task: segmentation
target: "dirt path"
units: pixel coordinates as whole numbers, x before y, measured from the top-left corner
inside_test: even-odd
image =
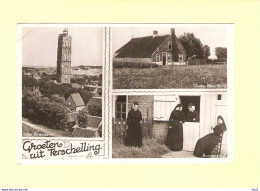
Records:
[[[186,151],[182,151],[176,152],[178,151],[174,152],[176,151],[172,151],[170,152],[165,154],[160,157],[165,158],[196,158],[193,154],[193,152]]]

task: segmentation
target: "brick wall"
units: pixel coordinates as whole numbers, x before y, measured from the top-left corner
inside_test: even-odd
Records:
[[[175,35],[173,38],[172,35],[170,39],[169,37],[164,43],[152,56],[153,62],[156,62],[156,54],[159,54],[160,56],[160,65],[162,65],[162,53],[164,52],[171,53],[172,55],[172,61],[175,62],[179,62],[179,54],[183,54],[183,60],[185,63],[186,59],[186,51],[185,49]],[[170,50],[169,51],[168,42],[171,41],[172,41],[172,49]],[[166,58],[166,59],[168,63],[168,58]]]
[[[153,110],[154,96],[148,95],[149,96],[144,95],[138,96],[130,96],[129,94],[128,99],[128,111],[132,110],[131,109],[131,107],[134,102],[138,102],[139,104],[139,109],[142,114],[142,117],[145,118],[153,118]]]
[[[153,124],[153,137],[161,141],[164,141],[166,138],[168,130],[168,122],[156,121],[154,121]]]
[[[128,110],[129,112],[134,101],[139,103],[139,109],[142,114],[143,118],[153,119],[154,107],[154,96],[148,95],[149,96],[144,95],[138,96],[133,96],[129,95],[128,98]],[[168,130],[168,121],[153,121],[152,133],[152,137],[157,139],[161,141],[164,141],[166,138]]]

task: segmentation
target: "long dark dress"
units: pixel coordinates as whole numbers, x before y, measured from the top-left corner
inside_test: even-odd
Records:
[[[188,111],[186,115],[186,121],[189,122],[199,122],[199,115],[198,111],[194,111],[192,112]]]
[[[184,114],[182,111],[174,110],[171,114],[169,120],[169,127],[166,141],[166,145],[173,151],[181,151],[183,148],[183,128],[182,123],[184,122],[184,118],[185,118]]]
[[[211,153],[213,149],[220,141],[220,135],[226,130],[225,126],[220,124],[221,125],[216,125],[213,130],[214,132],[215,133],[211,133],[199,139],[196,144],[193,154],[194,155],[198,157],[203,157],[203,154],[207,155],[211,155]]]
[[[142,115],[140,111],[139,110],[135,111],[133,109],[129,111],[127,120],[127,124],[128,126],[126,140],[125,144],[126,146],[130,146],[141,147],[142,145],[142,131],[141,127],[140,122],[142,119]]]

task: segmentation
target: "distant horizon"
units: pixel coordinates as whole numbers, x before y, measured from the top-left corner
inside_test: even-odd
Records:
[[[215,50],[216,47],[223,47],[228,48],[228,33],[227,24],[191,24],[170,24],[166,26],[157,24],[159,25],[155,25],[125,26],[120,26],[112,27],[112,33],[114,37],[112,41],[112,48],[113,56],[116,51],[127,43],[133,38],[137,38],[149,36],[152,36],[155,29],[158,33],[158,35],[163,35],[170,34],[170,28],[175,28],[175,34],[178,38],[180,35],[184,35],[184,33],[193,33],[196,38],[200,39],[201,43],[210,47],[210,54],[209,59],[216,59]]]
[[[35,67],[42,68],[51,67],[55,67],[55,68],[58,66],[49,66],[45,65],[47,66],[33,65],[22,65],[22,67]],[[74,65],[76,66],[71,66],[72,68],[81,66],[94,67],[102,67],[102,65]]]
[[[57,58],[58,36],[63,33],[64,27],[51,25],[47,26],[36,26],[34,27],[30,25],[23,25],[22,30],[22,66],[37,67],[57,67]],[[68,34],[72,37],[71,58],[71,67],[82,65],[87,66],[102,66],[103,60],[103,27],[99,27],[85,26],[78,27],[70,26],[72,27],[65,27],[68,28]]]

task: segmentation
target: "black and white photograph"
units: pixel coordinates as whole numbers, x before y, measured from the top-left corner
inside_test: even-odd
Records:
[[[159,25],[121,25],[112,27],[113,38],[112,42],[113,62],[113,89],[204,89],[227,89],[227,67],[231,64],[228,53],[232,46],[229,42],[233,35],[230,31],[230,25],[226,24],[183,24]]]
[[[113,98],[113,158],[227,158],[230,139],[227,133],[232,131],[228,125],[229,124],[227,93],[223,90],[207,92],[179,92],[177,91],[167,95],[114,95]]]
[[[18,28],[18,32],[20,40],[18,43],[18,60],[20,67],[18,71],[18,85],[18,110],[19,114],[18,135],[22,143],[18,145],[22,163],[26,162],[30,163],[30,159],[49,159],[54,162],[57,159],[68,160],[73,159],[97,159],[109,157],[108,140],[108,123],[106,110],[104,109],[109,92],[108,89],[108,57],[109,40],[110,33],[109,29],[103,25],[49,24],[21,24]]]
[[[23,53],[22,68],[22,133],[24,137],[102,137],[102,47],[103,29],[100,27],[63,28],[59,27],[24,27],[22,32],[23,34],[22,49]]]

